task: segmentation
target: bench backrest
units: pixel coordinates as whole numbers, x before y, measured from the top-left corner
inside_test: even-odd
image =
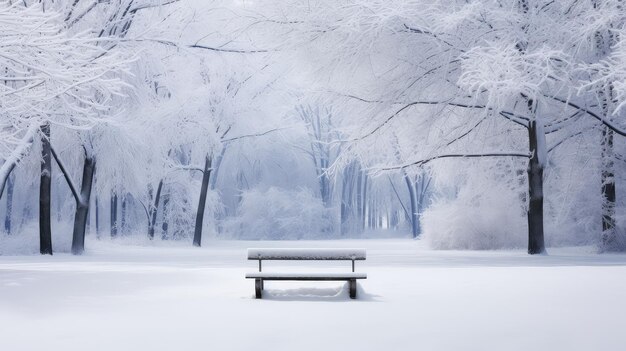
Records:
[[[268,249],[260,248],[250,248],[248,251],[248,260],[352,260],[366,260],[366,249],[317,249],[295,248],[272,248]]]

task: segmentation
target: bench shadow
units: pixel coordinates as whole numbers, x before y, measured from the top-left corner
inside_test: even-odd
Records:
[[[284,301],[309,301],[332,302],[341,302],[352,301],[349,296],[349,287],[347,283],[339,287],[333,288],[318,288],[310,287],[290,289],[263,289],[263,300]],[[364,291],[358,283],[357,285],[357,298],[353,301],[377,301],[377,295],[370,294]]]

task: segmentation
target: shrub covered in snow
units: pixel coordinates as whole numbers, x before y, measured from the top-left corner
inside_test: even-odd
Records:
[[[309,189],[287,190],[274,187],[264,190],[251,190],[243,193],[237,216],[225,221],[224,225],[225,235],[235,238],[244,239],[308,239],[324,237],[332,230],[328,227],[330,211],[324,207],[321,198],[315,197]]]
[[[481,193],[477,193],[471,187],[465,186],[459,192],[456,198],[437,201],[423,214],[424,237],[433,248],[440,249],[482,249],[523,248],[526,243],[526,226],[524,213],[522,208],[514,205],[519,203],[518,194],[502,186],[497,186]]]

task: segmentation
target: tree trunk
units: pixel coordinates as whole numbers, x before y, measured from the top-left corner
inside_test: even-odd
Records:
[[[351,164],[343,171],[342,188],[340,214],[340,233],[342,236],[347,234],[349,231],[350,215],[352,211],[352,202],[350,189],[352,186],[350,180],[353,176],[353,164]]]
[[[355,180],[357,168],[357,164],[353,162],[343,171],[343,176],[341,192],[341,228],[340,226],[341,235],[346,235],[354,230],[354,198],[353,193],[355,185]]]
[[[603,204],[602,205],[602,241],[601,243],[603,251],[610,251],[619,250],[619,246],[615,224],[616,187],[614,173],[613,150],[613,131],[605,127],[603,131],[602,154],[602,171],[601,175]]]
[[[199,247],[201,246],[203,224],[203,220],[206,203],[206,199],[211,173],[211,158],[208,154],[205,159],[205,164],[203,174],[200,197],[197,211],[196,222],[194,232],[193,245]]]
[[[328,176],[326,173],[327,169],[322,169],[322,172],[319,177],[320,178],[319,183],[320,181],[320,191],[324,207],[326,208],[330,208],[331,204],[331,192],[330,181]]]
[[[163,209],[162,214],[163,212],[162,219],[162,239],[164,240],[168,239],[168,230],[169,226],[168,222],[167,215],[169,200],[169,195],[165,195],[167,196],[164,196],[163,205]]]
[[[530,122],[528,131],[529,133],[529,148],[531,156],[527,169],[528,175],[529,199],[527,218],[528,220],[528,254],[540,254],[545,252],[543,218],[543,178],[544,164],[542,158],[545,156],[541,147],[545,147],[543,128],[537,126],[537,121],[534,120]]]
[[[604,127],[602,133],[601,150],[602,154],[601,159],[601,183],[602,205],[602,218],[601,251],[620,251],[620,245],[617,232],[615,226],[616,221],[615,217],[616,187],[614,173],[614,161],[613,140],[614,132],[607,127]],[[595,32],[595,46],[597,58],[601,60],[606,58],[617,41],[613,33],[609,31],[604,30]],[[613,82],[609,82],[607,86],[598,88],[597,94],[601,103],[603,118],[610,119],[610,113],[612,102],[614,98]],[[600,7],[600,1],[593,1],[594,8]]]
[[[148,231],[148,235],[150,239],[153,239],[154,237],[155,230],[158,212],[158,208],[160,200],[162,190],[163,186],[163,179],[161,179],[158,185],[154,201],[154,204],[150,210],[150,219]]]
[[[423,173],[418,177],[418,181],[419,182],[415,183],[417,204],[416,208],[417,218],[417,230],[418,236],[422,234],[420,213],[423,213],[424,207],[426,204],[426,196],[428,193],[428,189],[430,185],[430,178],[427,173]]]
[[[7,234],[11,234],[12,214],[13,201],[14,183],[14,177],[10,175],[8,179],[7,190],[6,215],[5,213],[5,231]]]
[[[369,210],[368,227],[371,229],[375,229],[375,222],[377,205],[376,204],[376,196],[374,195],[375,196],[370,196],[369,206]]]
[[[23,205],[20,218],[21,218],[19,226],[20,228],[24,228],[24,227],[27,222],[31,217],[31,206],[27,203],[23,203]]]
[[[212,162],[212,172],[209,183],[209,189],[213,190],[215,189],[221,164],[224,158],[227,148],[227,144],[222,144],[222,148],[219,155],[215,156]],[[221,221],[222,217],[228,214],[217,210],[214,214],[214,218],[217,224],[216,229],[218,233],[222,233],[222,228]],[[167,235],[168,223],[164,222],[163,225],[164,231],[163,235]],[[165,202],[170,200],[164,200]]]
[[[357,171],[357,164],[353,162],[353,164],[351,167],[350,177],[349,177],[347,190],[348,216],[348,226],[345,234],[352,233],[354,232],[356,219],[355,212],[355,198],[354,194],[356,183]]]
[[[327,173],[328,167],[328,157],[329,157],[327,153],[323,153],[318,157],[320,158],[319,162],[319,166],[318,175],[320,187],[320,192],[325,209],[326,208],[330,208],[331,204],[331,188],[330,181],[329,177]]]
[[[391,229],[396,230],[398,225],[398,211],[394,208],[393,208],[390,214],[390,218],[389,223]]]
[[[424,197],[426,193],[426,189],[422,187],[424,187],[424,180],[422,177],[422,184],[419,185],[423,188],[419,191],[415,191],[416,197],[417,195],[417,200],[416,202],[417,204],[415,208],[417,210],[415,214],[415,219],[417,223],[417,236],[420,236],[422,233],[422,220],[420,217],[420,213],[421,215],[424,211]],[[416,190],[417,188],[417,183],[415,186]]]
[[[88,216],[89,207],[94,174],[95,170],[95,158],[86,155],[84,163],[80,197],[79,201],[77,203],[73,230],[72,251],[73,255],[81,255],[84,251],[84,247],[86,224]]]
[[[129,194],[125,192],[125,195],[121,198],[121,202],[120,225],[119,227],[120,231],[124,232],[127,224],[126,225],[127,209],[127,199]]]
[[[99,211],[99,200],[97,195],[95,198],[95,202],[94,206],[95,210],[95,217],[96,235],[99,239],[100,238],[100,234]]]
[[[118,232],[117,223],[117,214],[118,198],[116,193],[112,192],[111,196],[110,217],[110,233],[112,238],[117,236]]]
[[[417,238],[419,235],[419,218],[418,209],[417,192],[414,183],[408,175],[405,175],[404,178],[408,189],[410,201],[411,209],[410,217],[411,223],[412,234],[413,238]]]
[[[360,212],[361,220],[361,231],[365,231],[366,212],[367,200],[368,180],[368,176],[366,172],[364,175],[363,186],[362,204],[361,213]]]
[[[48,122],[41,127],[42,137],[41,135],[42,152],[40,182],[39,207],[40,250],[40,254],[53,254],[51,238],[51,174],[52,170],[50,136],[50,126]]]
[[[389,209],[387,209],[387,212],[385,218],[386,229],[389,230],[391,226],[390,224],[390,220],[391,216]]]
[[[363,194],[362,190],[363,186],[363,172],[359,170],[357,174],[356,195],[356,220],[358,225],[357,229],[361,232],[365,231],[364,230],[364,218],[361,217],[362,211],[362,207],[364,206],[363,199]]]
[[[214,162],[212,162],[212,176],[210,179],[210,189],[215,189],[216,184],[220,167],[225,155],[226,149],[226,145],[224,144],[223,143],[222,148],[220,154],[216,157]]]

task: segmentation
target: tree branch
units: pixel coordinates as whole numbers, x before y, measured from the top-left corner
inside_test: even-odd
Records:
[[[472,127],[465,132],[459,136],[455,138],[447,143],[446,142],[446,146],[450,146],[452,144],[468,135],[478,127],[486,118],[487,117],[483,117]]]
[[[394,185],[392,180],[391,177],[388,177],[390,184],[404,212],[405,216],[405,218],[409,221],[411,221],[411,217],[407,209],[402,201],[400,196],[396,189],[395,185]]]
[[[529,121],[530,120],[522,116],[516,115],[512,113],[505,111],[499,111],[498,114],[503,117],[514,123],[515,123],[527,129],[529,128],[528,123],[525,123]]]
[[[33,142],[36,134],[40,127],[39,125],[32,125],[27,131],[25,135],[21,140],[19,145],[4,162],[0,168],[0,198],[2,197],[6,182],[9,176],[16,166],[24,156],[28,153]]]
[[[198,171],[204,173],[204,169],[201,167],[199,166],[189,165],[187,166],[178,166],[174,168],[171,172],[183,170],[196,171]]]
[[[190,48],[202,49],[207,50],[219,52],[236,53],[265,53],[270,52],[270,50],[264,49],[255,49],[250,50],[238,49],[225,49],[213,47],[202,45],[196,44],[195,44],[187,46]]]
[[[181,1],[179,0],[169,0],[165,1],[160,1],[159,3],[153,4],[147,4],[136,7],[130,10],[129,13],[134,14],[139,11],[145,9],[157,7],[160,7],[174,3]]]
[[[253,137],[263,136],[274,132],[286,129],[290,129],[292,127],[284,127],[280,128],[277,128],[269,130],[264,132],[252,134],[242,135],[222,140],[223,143],[226,143],[242,139]]]
[[[550,134],[559,131],[564,125],[564,123],[574,118],[585,112],[578,110],[573,114],[560,120],[555,121],[551,123],[547,123],[544,128],[545,128],[545,132],[546,134]]]
[[[511,152],[487,152],[489,153],[466,154],[450,154],[440,155],[425,159],[417,161],[412,162],[404,165],[384,167],[379,170],[383,171],[403,169],[407,168],[411,166],[421,166],[435,160],[445,158],[469,158],[492,157],[519,157],[530,158],[530,155],[527,153]]]
[[[180,48],[189,48],[200,49],[218,52],[231,53],[240,53],[244,54],[255,53],[265,53],[276,50],[258,49],[228,49],[197,44],[181,44],[171,41],[162,39],[148,38],[140,39],[136,38],[134,39],[120,39],[117,41],[124,42],[150,42]]]
[[[353,140],[354,141],[365,139],[375,133],[405,110],[413,106],[420,105],[444,105],[472,109],[482,109],[493,110],[484,105],[478,105],[462,103],[450,101],[414,101],[407,104],[388,117],[380,124],[372,130],[364,135]],[[510,112],[505,111],[501,111],[500,114],[504,117],[514,122],[527,128],[527,125],[522,122],[528,120],[526,117],[520,116]]]
[[[618,134],[622,136],[626,136],[626,129],[623,129],[617,126],[610,121],[607,120],[601,116],[576,104],[571,102],[564,99],[553,96],[546,95],[544,94],[545,97],[550,98],[554,100],[565,104],[569,106],[584,112],[590,116],[598,120],[604,125]]]
[[[144,210],[148,220],[148,223],[150,223],[150,215],[148,210],[146,206],[142,200],[138,199],[137,200],[142,206]]]
[[[411,27],[405,24],[403,24],[403,25],[407,31],[407,32],[421,34],[427,35],[432,37],[438,41],[439,41],[451,47],[452,48],[456,48],[456,47],[447,41],[443,39],[442,39],[437,35],[434,33],[429,31]],[[464,52],[465,51],[457,48],[460,52]]]
[[[576,136],[583,134],[586,130],[582,130],[584,131],[579,131],[568,136],[564,138],[552,146],[547,150],[548,153],[551,152],[563,143],[568,140]]]
[[[52,144],[50,147],[51,148],[51,152],[64,177],[74,197],[77,204],[82,204],[82,199],[78,193],[78,192],[75,185],[65,167],[63,163],[58,156]]]

